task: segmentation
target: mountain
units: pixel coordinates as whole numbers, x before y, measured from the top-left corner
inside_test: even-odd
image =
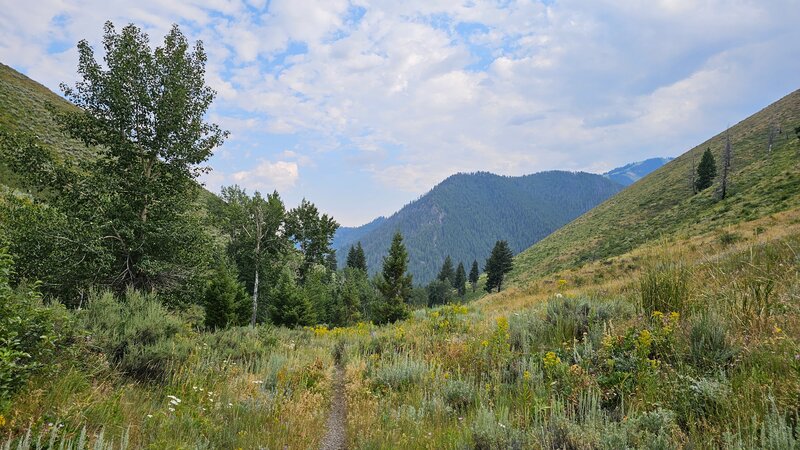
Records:
[[[336,247],[340,265],[344,264],[350,246],[360,240],[365,251],[368,266],[373,273],[379,270],[394,233],[400,230],[409,252],[411,273],[415,283],[426,283],[435,277],[446,256],[450,255],[455,265],[462,261],[468,268],[474,259],[483,264],[497,239],[507,240],[514,252],[519,252],[621,190],[622,186],[602,176],[595,174],[552,171],[517,177],[500,176],[484,172],[452,175],[429,192],[386,219],[379,219],[355,230],[345,228],[345,234],[337,236]]]
[[[800,206],[800,132],[795,131],[800,124],[800,89],[688,151],[518,255],[515,260],[515,268],[511,279],[522,281],[620,255],[644,244],[671,237],[694,236],[738,223],[763,217]],[[722,153],[729,137],[733,152],[729,195],[723,200],[717,200],[719,178],[711,188],[694,195],[690,180],[703,151],[710,148],[716,158],[719,174],[721,170]],[[771,151],[768,144],[774,129],[774,141]]]
[[[356,227],[342,227],[338,228],[332,242],[333,248],[337,249],[342,248],[349,249],[349,246],[358,241],[366,234],[377,228],[386,221],[385,217],[381,216],[364,225]],[[337,254],[341,257],[346,257],[346,254],[342,255],[341,256],[337,250]]]
[[[651,158],[643,161],[631,163],[621,167],[612,170],[602,175],[624,186],[629,186],[662,166],[674,158]]]

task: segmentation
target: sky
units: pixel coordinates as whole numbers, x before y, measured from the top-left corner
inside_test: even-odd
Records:
[[[103,25],[109,19],[119,28],[132,22],[148,33],[155,47],[175,22],[191,40],[202,40],[208,56],[206,82],[218,92],[207,118],[230,131],[230,136],[209,161],[212,171],[201,179],[212,192],[232,183],[263,192],[278,190],[290,208],[305,197],[346,226],[361,225],[380,215],[389,215],[453,173],[480,171],[517,175],[555,169],[601,172],[653,156],[676,156],[800,87],[800,0],[544,0],[538,1],[348,0],[0,0],[0,60],[59,93],[59,83],[77,81],[77,41],[86,38],[100,56]]]

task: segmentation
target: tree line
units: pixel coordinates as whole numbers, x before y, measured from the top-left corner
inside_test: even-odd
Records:
[[[151,50],[148,36],[133,24],[118,30],[109,21],[104,27],[102,63],[85,40],[78,43],[80,80],[73,86],[61,85],[64,95],[79,108],[67,112],[51,110],[62,132],[85,143],[91,157],[70,159],[56,157],[49,144],[29,134],[0,132],[0,158],[19,176],[21,185],[0,194],[0,245],[13,256],[15,270],[7,276],[16,286],[35,281],[46,298],[80,309],[91,290],[106,290],[121,294],[131,289],[157,295],[165,305],[177,310],[204,309],[205,325],[211,329],[266,322],[291,327],[324,323],[335,327],[360,321],[391,322],[407,317],[411,306],[449,302],[451,292],[463,299],[468,281],[475,292],[480,272],[475,260],[468,275],[462,262],[454,269],[449,256],[434,283],[425,288],[415,287],[408,271],[409,256],[400,233],[395,233],[379,274],[369,278],[366,257],[360,243],[349,250],[346,267],[339,269],[331,241],[340,224],[306,200],[289,210],[277,191],[264,195],[235,185],[222,188],[219,196],[210,195],[196,182],[214,149],[223,143],[229,133],[205,119],[216,94],[205,82],[206,55],[201,41],[191,45],[176,25],[167,34],[162,45]],[[511,269],[511,251],[506,242],[499,240],[486,264],[488,291],[501,288],[504,274]]]

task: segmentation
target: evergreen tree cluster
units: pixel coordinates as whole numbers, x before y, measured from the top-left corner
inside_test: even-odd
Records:
[[[697,174],[695,180],[695,188],[697,192],[703,191],[712,185],[716,176],[717,172],[715,159],[709,147],[704,152],[697,168]]]
[[[371,274],[380,271],[382,258],[396,231],[401,231],[409,254],[409,270],[417,283],[426,284],[437,277],[446,257],[450,256],[454,269],[458,261],[468,262],[484,258],[490,253],[495,242],[494,236],[504,236],[513,252],[522,251],[621,190],[622,186],[602,176],[593,174],[553,171],[518,177],[506,177],[488,173],[456,174],[445,180],[419,199],[407,205],[389,218],[380,218],[362,227],[343,229],[337,233],[335,244],[340,256],[340,263],[344,264],[348,249],[357,242],[361,243]]]

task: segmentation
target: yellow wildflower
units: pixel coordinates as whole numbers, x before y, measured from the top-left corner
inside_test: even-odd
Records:
[[[776,326],[774,326],[773,332],[775,333],[773,334],[778,334],[782,333],[782,329],[780,327]]]
[[[645,330],[647,329],[641,331],[637,340],[637,346],[641,349],[645,349],[645,350],[649,349],[652,343],[652,335],[649,330]]]
[[[482,346],[484,347],[488,347],[489,343],[488,340],[483,340],[481,343]]]
[[[674,312],[674,311],[670,313],[669,317],[670,321],[674,323],[678,322],[680,315],[678,312]]]
[[[613,345],[614,339],[612,335],[606,334],[602,339],[601,343],[604,348],[608,349],[612,347]]]
[[[445,372],[444,374],[444,378],[445,380],[449,379],[450,375],[449,372]]]
[[[664,314],[660,311],[653,311],[652,315],[651,316],[653,319],[662,320],[664,316]]]
[[[4,427],[6,424],[6,420],[4,416],[2,415],[0,415],[0,428]]]
[[[523,379],[525,380],[529,380],[531,379],[531,375],[529,371],[527,370],[525,370],[523,374]]]
[[[543,359],[544,367],[547,369],[551,369],[559,365],[561,362],[560,358],[553,352],[547,352]]]

